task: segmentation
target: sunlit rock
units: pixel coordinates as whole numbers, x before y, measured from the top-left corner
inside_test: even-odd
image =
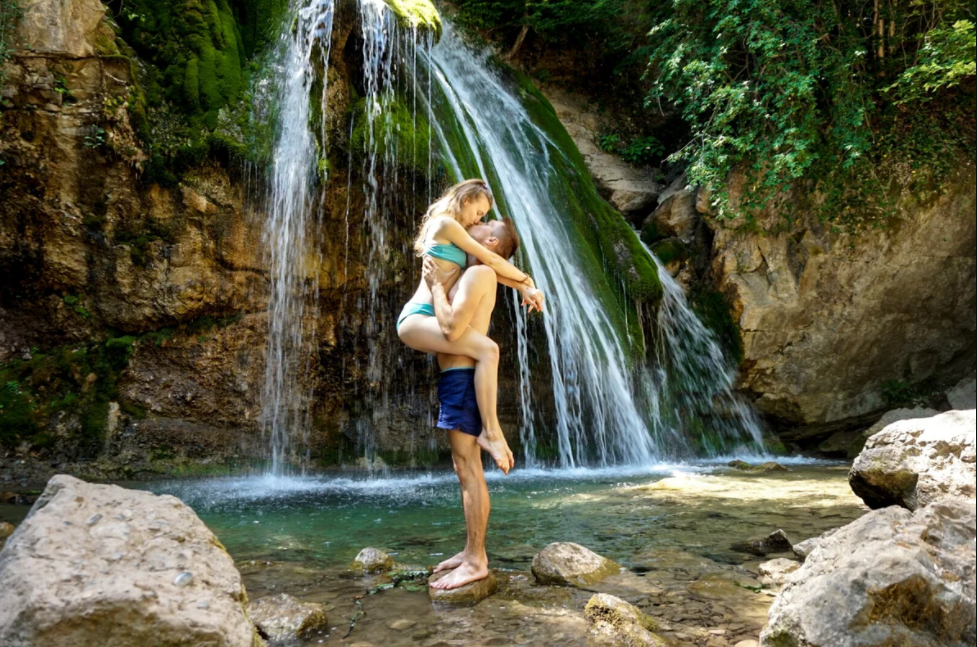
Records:
[[[825,538],[797,572],[792,575],[771,608],[769,624],[760,636],[763,647],[805,647],[815,645],[838,647],[875,647],[908,645],[932,647],[974,645],[977,634],[975,570],[977,563],[974,540],[977,535],[977,510],[973,499],[948,498],[913,512],[895,506],[872,512]]]
[[[26,48],[35,53],[63,55],[79,57],[91,56],[96,53],[92,43],[95,39],[95,34],[105,14],[105,6],[98,0],[21,0],[22,13],[19,34]]]
[[[247,599],[241,577],[223,546],[191,509],[178,499],[109,485],[92,485],[72,477],[54,476],[20,528],[0,554],[0,590],[4,599],[0,607],[0,645],[10,647],[103,647],[108,644],[145,645],[206,645],[214,647],[258,647],[263,644],[245,610]]]
[[[628,647],[663,647],[665,643],[653,633],[658,628],[653,620],[631,604],[617,597],[606,594],[596,594],[588,602],[584,612],[599,640],[610,645],[624,645]]]
[[[430,601],[455,605],[473,605],[493,595],[498,590],[498,581],[495,575],[490,571],[487,577],[455,589],[445,590],[428,587]],[[435,575],[430,578],[429,583],[433,583],[448,575],[452,571],[446,571]]]
[[[977,477],[977,449],[974,444],[977,437],[977,418],[974,411],[952,411],[934,417],[896,422],[870,438],[851,468],[849,479],[853,491],[871,507],[875,509],[897,504],[913,511],[946,496],[974,497]]]
[[[387,571],[393,568],[394,564],[393,558],[384,552],[376,548],[368,547],[360,551],[350,566],[351,570],[369,573],[375,573]]]
[[[775,588],[783,586],[786,580],[787,576],[799,569],[801,564],[794,560],[783,558],[778,558],[762,564],[758,567],[759,575],[759,580],[762,585]]]
[[[327,613],[321,604],[302,602],[289,595],[283,593],[277,595],[258,599],[248,604],[248,612],[261,635],[273,644],[303,639],[309,637],[318,630],[327,629]]]
[[[534,557],[532,564],[532,572],[540,584],[549,584],[567,586],[588,586],[620,572],[620,565],[578,544],[567,542],[557,542],[547,546]]]

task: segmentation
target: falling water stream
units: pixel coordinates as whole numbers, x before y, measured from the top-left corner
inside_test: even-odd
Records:
[[[550,132],[531,115],[517,86],[492,62],[490,50],[470,47],[448,22],[438,43],[399,23],[382,0],[360,0],[366,129],[362,170],[369,283],[366,299],[346,306],[362,308],[369,343],[367,377],[378,382],[392,360],[379,341],[393,314],[379,294],[390,254],[405,236],[392,230],[395,212],[404,206],[398,195],[397,160],[416,151],[398,151],[390,111],[397,100],[410,107],[415,126],[420,116],[429,122],[433,147],[452,182],[475,176],[488,179],[496,196],[496,212],[514,219],[522,238],[522,262],[548,297],[548,311],[539,324],[514,307],[521,413],[520,432],[526,466],[540,465],[538,439],[545,431],[556,440],[548,462],[567,469],[581,466],[646,465],[668,456],[762,450],[760,426],[753,412],[731,392],[736,374],[711,333],[695,317],[679,287],[656,261],[666,295],[649,334],[654,350],[644,360],[627,325],[629,305],[622,307],[614,292],[621,289],[591,267],[580,249],[582,235],[565,213],[587,207],[565,187],[567,174],[580,175]],[[318,154],[316,137],[307,126],[317,63],[327,69],[334,0],[319,0],[297,11],[296,27],[283,38],[280,133],[271,180],[267,240],[271,254],[272,290],[264,421],[272,444],[273,469],[278,473],[307,427],[308,394],[298,387],[308,344],[309,286],[303,259],[316,245],[307,235],[319,209],[314,186]],[[531,352],[546,358],[549,380],[545,395],[535,392]],[[536,409],[543,397],[552,399],[552,420],[542,420]],[[689,443],[690,434],[708,434],[708,442]],[[596,191],[590,178],[577,178],[585,191]],[[428,183],[435,159],[428,158]],[[531,335],[534,326],[541,326],[543,335]]]

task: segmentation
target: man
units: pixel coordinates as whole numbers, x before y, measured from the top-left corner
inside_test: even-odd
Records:
[[[454,466],[460,482],[467,533],[467,542],[463,551],[438,565],[434,572],[452,571],[430,586],[437,589],[453,589],[488,576],[488,564],[485,542],[490,505],[481,459],[481,449],[477,441],[482,428],[474,386],[475,360],[464,356],[439,355],[438,360],[442,373],[438,391],[440,406],[438,427],[448,430]],[[424,261],[424,276],[432,290],[435,313],[447,339],[457,338],[469,326],[487,336],[496,301],[498,278],[495,272],[469,254],[468,267],[447,295],[443,286],[453,275],[443,271],[429,258]],[[520,241],[511,220],[495,221],[475,225],[468,233],[486,248],[509,259],[517,251]],[[542,306],[542,297],[534,288],[523,290],[524,303],[537,310]]]

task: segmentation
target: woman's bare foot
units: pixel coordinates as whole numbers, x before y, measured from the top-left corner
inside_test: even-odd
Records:
[[[443,561],[436,566],[432,573],[438,573],[447,570],[455,569],[463,563],[464,559],[464,550],[453,556],[453,557]]]
[[[490,454],[495,461],[497,466],[507,475],[514,465],[514,457],[500,429],[492,431],[484,427],[482,432],[477,439],[477,445]]]
[[[471,561],[463,561],[462,564],[440,579],[430,584],[432,588],[443,590],[449,590],[459,588],[469,583],[483,579],[488,576],[489,571],[486,563],[479,564]]]

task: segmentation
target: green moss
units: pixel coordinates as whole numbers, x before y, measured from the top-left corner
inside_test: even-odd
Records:
[[[421,111],[414,117],[402,99],[397,98],[383,113],[383,119],[375,125],[373,135],[378,150],[385,150],[387,146],[394,146],[397,152],[397,160],[403,166],[425,176],[430,152],[428,137],[429,125]],[[351,151],[356,155],[363,155],[367,147],[369,134],[366,111],[366,99],[361,99],[354,105],[355,123],[350,141]]]
[[[442,27],[441,17],[437,9],[430,0],[385,0],[403,24],[423,30],[431,30],[438,39],[441,35]]]
[[[679,238],[669,238],[656,243],[651,247],[652,251],[664,265],[668,265],[676,261],[684,261],[688,259],[688,251],[686,246]]]
[[[692,307],[704,325],[716,335],[728,356],[738,365],[744,360],[744,351],[739,326],[732,316],[729,304],[722,293],[713,289],[703,288],[693,292],[690,299]]]
[[[192,57],[188,62],[184,71],[183,82],[183,97],[188,107],[194,112],[198,111],[201,107],[199,84],[199,61],[196,57]]]

